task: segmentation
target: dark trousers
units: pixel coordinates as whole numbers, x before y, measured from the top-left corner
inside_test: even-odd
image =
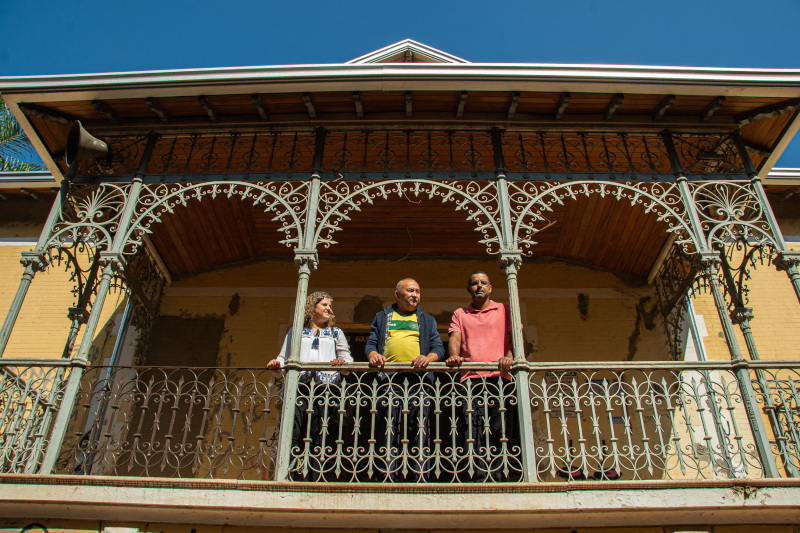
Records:
[[[469,475],[469,463],[465,462],[461,470],[466,472],[465,476],[473,481],[480,482],[485,481],[489,473],[494,481],[507,481],[508,477],[504,471],[505,467],[502,454],[504,441],[506,445],[505,453],[510,455],[512,451],[509,440],[513,430],[514,417],[509,407],[511,403],[509,397],[513,389],[508,382],[499,376],[482,379],[470,378],[464,381],[464,400],[461,405],[460,424],[462,428],[461,433],[466,436],[467,442],[464,448],[465,453],[471,453],[473,457],[472,469],[473,473]],[[516,461],[511,460],[508,469],[514,469]],[[467,397],[472,398],[468,403]]]
[[[330,386],[317,384],[314,387],[314,398],[310,401],[310,384],[301,382],[298,386],[298,393],[294,415],[294,422],[291,445],[292,455],[296,458],[293,476],[295,480],[315,481],[319,478],[322,472],[325,451],[322,439],[322,422],[326,415],[326,400],[324,396],[325,387]],[[329,424],[332,418],[330,414],[338,412],[338,401],[334,396],[327,399],[327,409]],[[307,441],[309,446],[308,455],[305,455]],[[309,409],[309,402],[313,403]]]
[[[423,374],[406,372],[387,376],[382,374],[379,378],[379,393],[376,424],[377,458],[378,481],[385,481],[387,477],[393,481],[419,481],[425,474],[430,453],[430,431],[429,427],[430,401],[423,385],[430,380],[423,378]],[[408,386],[403,386],[407,378]]]

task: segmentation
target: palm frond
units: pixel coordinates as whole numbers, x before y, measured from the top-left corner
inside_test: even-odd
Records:
[[[45,168],[29,139],[11,112],[4,100],[0,96],[0,164],[5,172],[7,166],[31,166],[30,170]]]

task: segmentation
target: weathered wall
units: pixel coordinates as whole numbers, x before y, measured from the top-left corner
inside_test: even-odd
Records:
[[[520,270],[519,280],[526,356],[539,361],[661,360],[667,357],[666,341],[654,291],[640,280],[565,262],[539,260],[526,262]],[[262,366],[278,352],[292,318],[297,278],[295,266],[292,262],[267,260],[222,268],[176,280],[166,291],[160,310],[161,315],[198,319],[221,318],[226,322],[216,363],[221,366]],[[465,283],[471,271],[484,270],[491,276],[496,301],[508,302],[505,277],[492,260],[409,260],[398,263],[382,260],[362,261],[323,261],[311,276],[310,291],[323,290],[332,293],[338,324],[347,331],[367,331],[376,312],[394,301],[394,286],[400,278],[413,277],[420,283],[422,308],[436,317],[444,337],[453,311],[470,303]]]

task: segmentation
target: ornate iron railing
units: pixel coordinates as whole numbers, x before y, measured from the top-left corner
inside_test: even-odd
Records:
[[[70,361],[60,361],[56,363],[41,363],[34,360],[0,360],[0,473],[34,473],[49,443],[50,427],[63,397],[65,383],[72,369],[68,365]]]
[[[283,378],[267,369],[119,367],[90,367],[82,373],[64,442],[47,441],[71,371],[70,361],[35,363],[11,360],[0,364],[0,446],[3,472],[36,473],[48,446],[57,446],[56,474],[275,480],[281,446],[289,446],[289,480],[324,482],[438,483],[523,482],[526,453],[533,451],[532,480],[547,482],[587,480],[758,478],[765,474],[751,428],[751,414],[767,421],[773,456],[783,475],[791,476],[800,464],[800,370],[794,362],[704,363],[666,362],[640,363],[517,363],[510,379],[474,376],[464,380],[461,372],[497,370],[491,365],[472,364],[454,370],[437,363],[420,372],[396,364],[380,369],[352,363],[330,384],[330,366],[302,364],[294,410],[283,410]],[[747,413],[742,379],[753,384],[760,412]],[[280,434],[282,412],[294,413],[285,435]],[[527,421],[533,426],[532,441],[526,442],[520,429]]]

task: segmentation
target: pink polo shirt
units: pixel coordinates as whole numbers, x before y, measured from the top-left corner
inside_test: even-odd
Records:
[[[489,306],[482,310],[476,310],[471,303],[467,308],[460,308],[455,311],[452,318],[448,333],[461,332],[461,356],[468,362],[493,362],[503,358],[510,348],[509,335],[511,331],[511,316],[508,304],[501,304],[491,301]],[[461,382],[471,377],[486,376],[492,377],[502,375],[499,371],[462,372]],[[511,379],[510,374],[502,373],[503,378]]]

